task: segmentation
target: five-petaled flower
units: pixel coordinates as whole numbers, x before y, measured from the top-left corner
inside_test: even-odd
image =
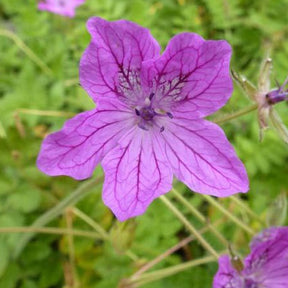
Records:
[[[105,204],[110,207],[120,221],[143,213],[153,200],[171,189],[173,174],[190,188],[200,193],[218,196],[227,196],[240,191],[245,193],[248,189],[248,180],[245,169],[222,130],[216,125],[201,118],[215,112],[226,103],[232,91],[232,81],[229,74],[229,63],[232,50],[226,41],[206,41],[195,33],[183,33],[172,38],[163,54],[160,56],[160,47],[148,30],[128,21],[122,20],[111,22],[98,18],[91,18],[88,22],[88,27],[92,40],[82,57],[80,65],[80,81],[82,86],[97,104],[94,110],[82,113],[67,122],[62,130],[48,136],[44,141],[38,159],[38,167],[44,172],[50,175],[67,175],[80,180],[91,176],[96,165],[101,161],[105,174],[103,190],[103,199]]]
[[[75,16],[75,8],[79,6],[85,2],[87,0],[41,0],[38,4],[38,8],[39,10],[43,10],[69,17],[71,17],[71,18]]]
[[[236,269],[232,265],[228,255],[221,256],[219,260],[219,269],[214,278],[213,288],[286,288],[288,279],[288,227],[273,227],[263,231],[253,239],[250,245],[251,253],[245,258],[243,268],[242,270]]]

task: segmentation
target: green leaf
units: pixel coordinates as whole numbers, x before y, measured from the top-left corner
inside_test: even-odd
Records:
[[[59,285],[59,282],[62,282],[63,274],[61,261],[60,257],[55,255],[51,255],[45,262],[45,269],[42,269],[41,272],[39,282],[39,288],[47,288],[53,286]]]
[[[13,209],[20,211],[24,213],[29,213],[36,210],[39,207],[41,198],[40,192],[35,188],[30,187],[32,186],[26,185],[21,185],[17,190],[17,191],[12,193],[8,199],[8,205]]]

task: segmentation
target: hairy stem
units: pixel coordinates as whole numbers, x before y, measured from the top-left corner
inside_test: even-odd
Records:
[[[129,282],[135,284],[131,287],[139,287],[145,284],[168,277],[193,267],[217,261],[214,256],[208,256],[203,258],[189,261],[185,263],[180,264],[167,268],[161,269],[157,271],[152,272],[143,274],[139,278],[132,280],[128,280]]]
[[[36,55],[20,38],[14,33],[8,30],[0,29],[0,36],[3,36],[8,38],[12,40],[20,50],[22,50],[34,63],[40,67],[43,72],[50,76],[53,74],[53,71]]]
[[[100,235],[94,232],[85,231],[81,230],[74,230],[58,228],[50,227],[44,227],[40,228],[28,226],[28,227],[21,226],[23,227],[8,227],[0,228],[0,234],[9,233],[33,233],[33,235],[36,233],[50,234],[61,235],[69,235],[85,237],[96,239],[102,239]]]
[[[103,240],[111,241],[110,236],[100,225],[87,215],[83,212],[75,207],[72,210],[72,211],[75,215],[81,219],[95,230],[101,236]],[[132,252],[131,250],[127,250],[125,253],[128,257],[134,261],[135,261],[139,259],[137,255]]]
[[[253,211],[240,199],[237,196],[233,195],[228,198],[232,201],[242,209],[253,218],[254,218],[260,222],[263,226],[266,226],[265,222],[263,221],[259,215],[258,215]]]
[[[74,79],[69,79],[65,80],[64,84],[66,87],[75,86],[73,85],[78,85],[79,83],[79,79],[77,78],[72,78]]]
[[[87,215],[80,210],[75,207],[73,209],[72,207],[72,212],[81,219],[95,230],[103,239],[108,240],[109,240],[109,236],[107,232],[96,222]]]
[[[212,205],[224,214],[232,221],[236,224],[241,228],[247,232],[251,235],[254,235],[255,233],[252,229],[243,222],[240,220],[235,216],[233,214],[217,201],[210,196],[202,194],[202,197],[206,200]]]
[[[220,117],[217,119],[211,120],[215,123],[218,124],[222,124],[240,117],[245,115],[257,109],[258,108],[258,104],[253,104],[253,105],[246,107],[234,113],[221,117]]]
[[[219,257],[219,256],[217,252],[214,249],[203,237],[197,230],[186,218],[176,207],[176,206],[172,204],[172,203],[167,197],[163,196],[159,197],[162,201],[186,227],[195,237],[207,251],[209,251],[217,260]]]
[[[130,277],[131,280],[138,279],[140,275],[141,275],[145,272],[153,267],[157,264],[159,263],[167,257],[169,256],[178,250],[185,246],[192,241],[196,239],[195,238],[192,234],[191,236],[187,237],[163,253],[158,256],[154,259],[143,266],[135,273]],[[206,229],[202,229],[201,232],[202,233],[207,230],[207,227],[205,227]]]
[[[70,273],[67,275],[71,276],[66,280],[72,282],[67,284],[70,286],[73,288],[78,287],[78,279],[76,270],[75,257],[75,253],[74,238],[72,234],[70,233],[67,235],[68,239],[68,245],[69,259]],[[65,212],[65,217],[67,228],[69,231],[73,231],[73,217],[72,208],[68,207]]]
[[[189,211],[195,215],[203,224],[207,224],[208,229],[212,232],[225,247],[228,247],[228,243],[226,240],[218,230],[211,224],[207,218],[191,205],[191,203],[184,198],[176,189],[172,188],[172,192],[177,199],[178,200],[189,209]]]
[[[75,113],[71,112],[55,111],[44,110],[28,109],[24,108],[20,108],[15,111],[22,114],[32,115],[43,116],[61,117],[70,117],[75,116]]]
[[[195,236],[191,235],[191,236],[185,238],[178,243],[161,254],[141,267],[137,272],[132,275],[129,279],[133,280],[136,279],[142,274],[156,265],[175,252],[188,244],[192,241],[196,239]],[[201,234],[205,233],[205,232],[209,231],[209,227],[208,226],[204,226],[200,231]],[[218,225],[220,223],[219,221]]]

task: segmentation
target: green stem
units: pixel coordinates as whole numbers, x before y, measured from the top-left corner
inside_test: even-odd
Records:
[[[99,184],[103,181],[103,176],[98,178],[97,178],[83,183],[80,187],[70,194],[60,202],[54,207],[42,215],[33,223],[32,222],[31,228],[40,228],[44,226],[57,217],[62,214],[62,213],[66,208],[75,204],[81,199],[85,197],[89,193],[91,192],[91,189],[97,187],[95,186]],[[31,233],[26,235],[25,235],[20,239],[16,248],[13,256],[14,258],[18,257],[26,245],[36,233]]]
[[[195,237],[207,251],[209,251],[217,260],[219,257],[219,256],[217,252],[214,249],[203,237],[197,230],[185,217],[172,203],[169,199],[164,196],[161,196],[160,198],[164,204],[168,207],[187,228]]]
[[[207,224],[208,229],[219,239],[222,244],[226,247],[228,246],[228,242],[226,240],[222,235],[208,220],[205,216],[196,209],[195,208],[190,202],[186,200],[186,198],[181,195],[176,189],[172,188],[172,192],[177,199],[184,205],[188,208],[190,212],[194,214],[203,224]]]
[[[211,120],[215,123],[218,124],[222,124],[229,121],[245,115],[257,109],[258,108],[258,104],[253,104],[253,105],[246,107],[234,113],[221,117],[217,119]]]
[[[21,50],[36,64],[41,68],[43,72],[50,76],[53,75],[53,71],[33,52],[18,36],[10,31],[2,29],[0,29],[0,36],[3,36],[8,38],[14,41],[14,42],[20,50]]]
[[[75,113],[71,112],[55,111],[44,110],[28,109],[24,108],[20,108],[15,111],[22,114],[34,115],[43,116],[61,117],[71,117],[75,116]]]
[[[101,226],[87,215],[80,210],[75,207],[72,210],[72,212],[95,230],[100,236],[101,234],[102,239],[106,240],[111,241],[110,236]],[[127,250],[125,253],[128,257],[134,261],[135,261],[139,259],[137,255],[132,252],[131,250]]]
[[[72,210],[73,214],[74,214],[84,221],[85,222],[94,229],[95,229],[96,232],[100,234],[103,239],[108,240],[109,240],[109,236],[107,232],[96,222],[87,215],[75,207]]]
[[[72,230],[73,232],[73,215],[71,210],[72,208],[68,207],[65,212],[66,212],[65,215],[67,228],[70,232],[67,236],[68,240],[68,241],[69,263],[71,271],[71,288],[74,288],[78,286],[78,278],[76,270],[75,255],[75,251],[74,238],[72,234],[71,233]]]
[[[129,278],[131,280],[136,279],[142,274],[156,265],[181,248],[185,246],[191,242],[192,241],[196,239],[192,234],[191,236],[187,237],[181,241],[158,256],[144,265]],[[207,225],[200,230],[201,235],[207,231],[209,231],[209,227]]]
[[[85,231],[81,230],[75,230],[65,229],[50,227],[46,227],[40,228],[34,227],[28,226],[30,227],[25,227],[21,226],[23,227],[8,227],[0,228],[0,234],[5,233],[34,233],[32,234],[39,233],[47,234],[64,235],[69,235],[85,237],[96,239],[102,239],[100,235],[94,232]]]
[[[138,277],[139,278],[129,280],[130,283],[135,284],[131,287],[139,287],[143,285],[163,278],[168,277],[193,267],[217,261],[214,256],[208,256],[203,258],[186,262],[186,263],[179,264],[172,267],[161,269],[157,271],[152,272],[143,274]]]
[[[131,280],[138,279],[140,275],[141,275],[148,270],[149,270],[157,264],[159,263],[172,254],[195,239],[195,237],[191,235],[191,236],[188,237],[184,239],[155,258],[147,263],[143,266],[135,273],[130,277]]]
[[[202,194],[201,194],[204,199],[208,201],[208,202],[219,210],[224,214],[232,221],[244,230],[250,234],[254,236],[255,232],[243,222],[236,217],[232,214],[231,214],[229,210],[228,210],[224,207],[218,202],[210,196]]]
[[[79,83],[79,79],[78,78],[75,78],[71,79],[67,79],[64,83],[65,86],[68,87],[76,85],[80,84]]]
[[[246,211],[251,217],[252,218],[254,218],[258,220],[262,225],[266,226],[265,222],[263,221],[259,215],[258,215],[253,211],[245,204],[244,205],[243,201],[238,198],[236,198],[238,197],[233,195],[228,198],[232,201],[242,209]]]
[[[139,260],[139,257],[134,253],[130,250],[127,250],[125,253],[130,259],[134,261],[134,262]]]

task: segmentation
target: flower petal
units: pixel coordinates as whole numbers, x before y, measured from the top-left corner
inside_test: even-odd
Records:
[[[231,46],[224,40],[216,41],[212,40],[206,41],[197,34],[189,33],[182,33],[172,38],[162,56],[155,60],[146,61],[143,65],[142,78],[142,82],[146,89],[154,92],[159,102],[163,107],[163,101],[168,106],[173,104],[174,111],[186,112],[190,114],[190,118],[204,117],[214,112],[223,106],[231,95],[233,87],[231,78],[229,74],[229,65],[231,54]],[[168,109],[164,105],[163,109]]]
[[[240,288],[244,287],[243,282],[236,272],[232,266],[228,255],[224,255],[219,258],[219,267],[217,272],[214,277],[213,284],[213,288]]]
[[[267,230],[263,230],[267,232],[266,233],[258,235],[255,243],[255,238],[252,244],[252,250],[249,256],[245,260],[245,274],[250,275],[257,275],[257,282],[262,284],[264,287],[287,288],[288,262],[288,227],[277,227]],[[269,238],[266,234],[269,233]],[[262,240],[261,237],[265,237]]]
[[[262,245],[263,242],[265,242],[273,240],[276,238],[279,232],[279,228],[277,227],[271,227],[263,230],[254,237],[250,243],[250,248],[253,252],[254,249],[257,249],[257,247]]]
[[[105,180],[103,188],[103,201],[113,212],[121,222],[131,217],[142,214],[153,200],[171,189],[173,175],[165,157],[160,148],[159,143],[159,133],[154,135],[137,127],[127,133],[127,135],[118,142],[122,145],[116,147],[103,159],[102,163],[105,173]]]
[[[181,181],[185,183],[188,187],[196,192],[222,197],[228,196],[238,192],[247,192],[248,188],[248,178],[244,166],[237,157],[232,146],[228,141],[223,131],[215,124],[202,119],[194,120],[183,119],[172,119],[169,125],[162,134],[165,141],[165,148],[167,157],[173,169],[175,176]]]
[[[38,3],[38,9],[40,10],[44,10],[61,15],[73,18],[75,15],[75,8],[85,2],[85,0],[62,0],[62,2],[58,0],[46,0]]]
[[[43,142],[37,161],[38,168],[47,174],[52,176],[61,175],[67,175],[79,180],[87,178],[91,176],[95,167],[102,159],[106,153],[116,145],[117,141],[131,126],[131,112],[122,105],[113,105],[107,102],[99,104],[100,108],[79,114],[66,122],[63,129],[55,133],[48,135]]]
[[[112,96],[116,93],[119,97],[123,97],[129,100],[140,96],[140,70],[142,61],[159,56],[160,50],[160,46],[151,35],[148,29],[143,28],[131,22],[125,20],[121,20],[113,22],[109,22],[103,19],[94,17],[89,19],[87,26],[92,37],[92,41],[84,53],[80,63],[80,83],[88,93],[95,101],[102,96]]]

